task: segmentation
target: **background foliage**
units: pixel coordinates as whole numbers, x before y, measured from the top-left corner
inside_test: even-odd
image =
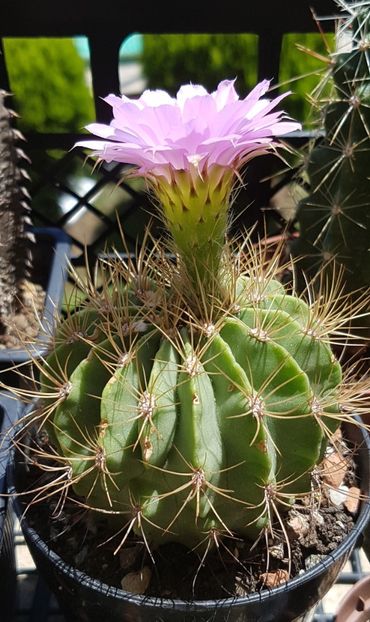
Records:
[[[25,131],[48,132],[81,131],[84,125],[94,118],[94,107],[88,83],[88,67],[79,54],[72,39],[5,39],[4,44],[12,92],[16,95],[14,105],[21,117],[18,127]],[[143,50],[141,61],[148,88],[161,88],[175,93],[181,84],[188,82],[199,83],[213,90],[221,79],[236,78],[237,91],[243,96],[257,81],[257,36],[250,34],[164,34],[164,35],[143,35]],[[284,106],[292,116],[302,121],[307,121],[309,114],[307,95],[317,83],[317,74],[323,67],[323,63],[307,53],[297,50],[296,43],[325,55],[325,45],[318,34],[291,34],[284,37],[282,49],[279,82],[284,84],[282,90],[292,89],[293,93],[286,101]],[[276,76],[265,76],[272,80]]]
[[[20,115],[18,126],[24,131],[47,132],[80,131],[85,124],[93,119],[95,115],[92,97],[85,80],[85,63],[78,53],[73,41],[69,39],[55,39],[37,38],[35,39],[5,39],[4,45],[11,88],[15,96],[12,104]]]
[[[173,93],[185,82],[201,83],[209,89],[214,89],[220,80],[237,78],[236,86],[239,93],[244,94],[255,84],[257,77],[257,36],[249,34],[194,34],[188,35],[178,34],[144,35],[143,68],[150,88],[162,88]],[[317,83],[317,73],[323,69],[324,64],[312,55],[297,50],[296,43],[321,54],[326,54],[325,45],[319,34],[291,34],[285,36],[283,40],[279,81],[284,84],[283,90],[292,90],[293,94],[283,106],[294,117],[302,121],[308,119],[310,106],[307,101],[307,96]],[[266,76],[268,80],[276,76]]]

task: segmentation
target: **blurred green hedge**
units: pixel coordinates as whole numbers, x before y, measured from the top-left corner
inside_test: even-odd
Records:
[[[93,102],[86,80],[85,62],[80,56],[72,39],[5,39],[4,44],[11,87],[14,96],[14,105],[21,117],[19,124],[20,129],[27,131],[48,132],[79,131],[95,117]],[[253,87],[257,78],[257,36],[249,34],[172,34],[168,35],[143,35],[144,42],[142,58],[143,70],[149,88],[162,88],[174,94],[181,84],[190,82],[202,84],[212,91],[222,79],[236,79],[236,88],[242,97]],[[300,120],[307,120],[309,112],[307,96],[318,82],[317,72],[324,67],[322,63],[312,56],[298,51],[295,44],[298,43],[316,52],[326,54],[320,35],[314,34],[285,35],[282,50],[279,81],[283,83],[282,90],[292,90],[294,94],[285,101],[284,107],[292,116]],[[264,76],[269,80],[276,76]]]
[[[148,82],[148,88],[162,88],[174,93],[181,84],[191,82],[201,84],[207,88],[213,90],[220,80],[237,78],[241,85],[251,87],[256,81],[257,70],[256,66],[257,58],[257,36],[251,35],[199,34],[173,34],[169,35],[144,35],[143,58],[143,69]]]
[[[78,52],[72,39],[21,38],[23,39],[4,39],[5,54],[11,89],[14,96],[12,106],[16,109],[20,116],[18,127],[24,131],[47,132],[79,131],[95,117],[94,107],[91,94],[85,80],[85,64]]]
[[[258,40],[256,35],[246,34],[169,34],[162,35],[144,35],[143,68],[149,88],[162,88],[174,94],[181,84],[190,82],[203,84],[207,88],[213,90],[220,80],[236,78],[236,88],[241,96],[255,85],[257,73],[257,50]],[[293,116],[301,121],[307,119],[310,107],[307,101],[307,94],[311,92],[318,82],[317,74],[324,67],[323,63],[309,54],[299,51],[296,46],[296,42],[317,53],[326,54],[325,47],[320,35],[316,34],[293,34],[284,36],[282,49],[279,82],[284,83],[281,90],[293,90],[293,95],[284,103],[284,108]],[[276,76],[265,76],[267,80]]]

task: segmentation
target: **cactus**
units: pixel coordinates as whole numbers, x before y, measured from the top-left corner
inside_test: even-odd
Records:
[[[368,164],[370,151],[370,2],[366,0],[349,4],[341,0],[337,3],[347,13],[339,32],[339,42],[343,41],[344,36],[351,38],[349,51],[335,52],[331,57],[328,70],[318,88],[319,93],[323,92],[323,86],[332,81],[333,86],[330,98],[319,98],[316,103],[321,116],[325,136],[315,144],[308,156],[306,171],[311,187],[311,193],[299,203],[297,214],[300,236],[293,246],[293,255],[303,257],[301,264],[307,274],[311,275],[325,268],[329,277],[335,263],[343,268],[347,291],[352,292],[370,286],[370,181]]]
[[[5,105],[6,92],[0,90],[0,318],[6,317],[20,305],[22,297],[20,287],[23,280],[28,277],[31,263],[31,244],[32,238],[26,229],[29,222],[29,213],[28,194],[25,188],[25,182],[27,175],[20,164],[26,158],[19,146],[21,136],[12,126],[11,121],[13,114]]]
[[[260,271],[262,254],[249,248],[250,261],[224,281],[228,304],[224,311],[204,309],[203,317],[192,315],[186,298],[179,292],[176,271],[167,258],[149,254],[137,262],[145,267],[145,276],[121,259],[104,260],[101,270],[104,284],[103,293],[90,289],[89,301],[60,324],[54,349],[41,367],[41,395],[45,396],[36,416],[46,423],[50,441],[58,451],[60,463],[67,466],[68,482],[89,507],[122,515],[129,526],[153,546],[175,540],[191,547],[207,540],[207,534],[235,533],[252,539],[264,528],[268,528],[283,505],[311,489],[311,473],[324,455],[329,432],[337,428],[342,370],[332,353],[316,311],[302,300],[285,292],[271,270]]]
[[[283,532],[281,515],[299,498],[315,489],[318,469],[330,437],[342,420],[351,419],[350,402],[362,408],[354,387],[344,390],[341,367],[331,350],[331,341],[339,339],[346,316],[344,302],[335,288],[308,302],[296,295],[294,286],[287,292],[278,279],[281,253],[251,242],[251,233],[241,242],[227,241],[227,211],[238,164],[273,147],[269,123],[277,133],[298,128],[298,124],[281,121],[281,113],[270,113],[274,103],[260,98],[269,86],[263,82],[242,101],[237,98],[232,82],[224,81],[213,95],[198,86],[183,87],[175,101],[163,92],[145,92],[138,102],[109,96],[116,118],[112,126],[91,125],[90,130],[116,142],[96,141],[82,145],[98,149],[102,158],[134,162],[159,201],[169,236],[143,248],[136,260],[115,257],[98,262],[99,289],[90,276],[87,284],[79,283],[87,295],[81,307],[61,321],[49,357],[35,363],[40,371],[37,408],[30,415],[31,424],[46,430],[42,445],[36,448],[37,463],[58,475],[35,495],[37,501],[53,493],[70,493],[82,505],[109,516],[122,535],[120,547],[133,530],[151,548],[169,541],[207,549],[221,537],[235,536],[254,539],[264,532],[273,535],[277,524]],[[156,121],[159,139],[166,140],[166,124],[171,125],[170,145],[143,147],[144,133],[151,142]],[[221,128],[227,137],[209,138],[209,129]],[[188,160],[185,168],[184,127],[189,134]],[[209,112],[206,122],[198,110]],[[140,149],[131,143],[136,136]]]

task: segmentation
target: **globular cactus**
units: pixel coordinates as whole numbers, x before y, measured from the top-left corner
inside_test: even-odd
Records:
[[[329,276],[335,264],[342,266],[348,293],[370,286],[370,184],[369,167],[370,145],[370,4],[368,0],[352,3],[341,0],[337,3],[346,13],[339,30],[339,43],[343,44],[345,36],[347,51],[340,51],[332,54],[327,72],[318,88],[318,93],[323,93],[332,80],[331,96],[319,98],[316,102],[321,118],[324,135],[309,153],[306,170],[311,188],[310,194],[299,203],[297,214],[300,236],[293,246],[293,255],[303,257],[301,264],[307,274],[311,275],[325,268]]]
[[[176,284],[176,268],[170,261],[152,254],[137,263],[145,266],[145,276],[128,267],[123,260],[113,259],[101,265],[105,285],[102,293],[90,294],[89,302],[62,322],[56,336],[56,346],[41,368],[41,404],[36,417],[46,425],[51,441],[67,474],[61,485],[70,485],[86,506],[122,516],[121,523],[141,534],[152,547],[167,541],[178,541],[191,547],[214,538],[216,534],[236,534],[250,538],[270,527],[283,508],[312,487],[311,474],[322,459],[330,431],[338,427],[341,369],[327,342],[328,337],[316,310],[299,298],[286,293],[271,269],[262,270],[261,256],[250,245],[248,263],[225,282],[227,309],[207,311],[202,319],[192,316]]]

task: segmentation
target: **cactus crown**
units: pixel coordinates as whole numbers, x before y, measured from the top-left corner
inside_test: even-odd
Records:
[[[281,532],[281,513],[298,498],[312,492],[313,476],[325,453],[327,441],[342,419],[349,420],[354,403],[359,413],[363,388],[344,385],[341,367],[330,345],[341,341],[347,306],[338,285],[313,300],[298,297],[293,287],[286,291],[277,277],[287,266],[281,266],[281,250],[252,244],[250,234],[240,243],[226,242],[227,210],[237,162],[228,156],[227,164],[211,164],[211,154],[204,165],[191,154],[187,166],[179,167],[171,151],[172,161],[163,167],[162,152],[154,166],[144,174],[163,205],[164,219],[171,236],[169,248],[176,254],[169,258],[166,240],[145,246],[136,259],[102,258],[98,267],[100,287],[96,288],[92,279],[82,286],[87,298],[78,311],[71,312],[58,326],[53,349],[45,360],[36,362],[40,375],[37,407],[31,415],[31,421],[48,432],[41,451],[46,471],[48,456],[59,474],[46,493],[72,490],[82,504],[112,517],[123,528],[122,544],[132,530],[153,548],[167,541],[177,541],[189,547],[208,547],[222,537],[235,535],[253,539],[263,532],[273,534],[276,522]],[[193,108],[200,103],[214,111],[215,100],[221,108],[229,100],[233,124],[241,103],[228,82],[216,95],[198,94],[184,105],[187,118],[193,111],[198,138],[203,126]],[[257,102],[256,93],[248,104],[249,121],[254,118],[257,136],[245,144],[236,159],[243,161],[243,150],[265,150],[266,119],[260,111],[270,111],[272,102]],[[164,100],[165,114],[174,114],[167,96],[155,92],[155,116],[159,117],[158,99]],[[234,150],[236,128],[231,138],[216,141],[217,151]],[[94,143],[107,159],[118,143]],[[152,167],[153,149],[146,149],[140,165]],[[133,111],[121,101],[116,117],[122,120]],[[140,120],[149,96],[140,100]],[[93,127],[106,136],[112,128]],[[268,121],[275,127],[278,119],[274,114]],[[128,157],[128,147],[123,143],[123,157]],[[241,124],[247,119],[243,110]]]

